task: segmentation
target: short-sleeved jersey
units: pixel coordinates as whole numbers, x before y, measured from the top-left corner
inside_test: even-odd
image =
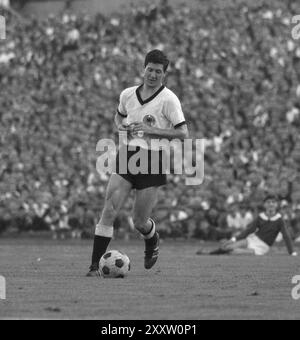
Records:
[[[125,89],[120,96],[120,101],[118,109],[119,114],[126,119],[127,124],[130,124],[134,122],[142,122],[153,127],[164,129],[173,129],[185,124],[185,119],[179,99],[173,92],[164,86],[163,86],[154,94],[150,98],[143,100],[140,95],[141,85]],[[146,138],[142,138],[148,142],[150,141]],[[139,145],[138,140],[135,145]]]

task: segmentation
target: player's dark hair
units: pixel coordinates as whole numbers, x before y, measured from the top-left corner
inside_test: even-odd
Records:
[[[165,54],[161,51],[156,49],[151,51],[146,55],[145,62],[145,68],[149,63],[158,64],[162,64],[163,66],[164,72],[166,72],[169,65],[169,61]]]
[[[264,203],[265,202],[269,200],[273,200],[278,201],[279,199],[277,195],[275,194],[267,194],[264,199]]]

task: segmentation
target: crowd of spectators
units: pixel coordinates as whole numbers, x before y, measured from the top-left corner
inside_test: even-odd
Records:
[[[14,228],[20,231],[58,229],[84,230],[91,233],[102,209],[108,176],[96,172],[96,143],[101,138],[116,138],[113,120],[120,93],[126,87],[141,83],[144,56],[150,49],[161,48],[172,60],[166,84],[180,97],[192,137],[206,139],[204,184],[194,187],[186,186],[183,176],[170,175],[169,184],[161,191],[154,214],[163,235],[174,237],[197,237],[207,240],[228,237],[251,221],[261,207],[261,201],[267,191],[272,190],[280,196],[285,218],[297,235],[300,228],[300,41],[293,40],[291,18],[300,12],[300,1],[248,1],[244,0],[226,8],[220,7],[220,2],[202,5],[192,10],[184,4],[171,7],[165,0],[158,5],[140,5],[127,12],[106,16],[98,14],[93,17],[66,12],[59,17],[50,16],[47,20],[18,18],[3,10],[7,20],[7,39],[0,42],[0,230]],[[126,203],[116,229],[130,229],[130,212],[132,204],[131,198]]]

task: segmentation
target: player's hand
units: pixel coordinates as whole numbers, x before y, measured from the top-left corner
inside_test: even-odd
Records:
[[[136,134],[140,132],[142,132],[146,134],[151,134],[152,130],[152,128],[142,122],[137,122],[132,124],[132,131],[135,135]]]
[[[226,240],[222,242],[222,245],[225,246],[231,245],[237,241],[236,237],[232,237],[230,240]]]

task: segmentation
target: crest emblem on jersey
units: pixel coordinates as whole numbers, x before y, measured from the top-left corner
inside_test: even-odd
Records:
[[[153,127],[151,126],[155,126],[156,122],[156,120],[154,116],[150,115],[146,115],[145,117],[144,115],[143,122],[144,123],[147,125]]]

